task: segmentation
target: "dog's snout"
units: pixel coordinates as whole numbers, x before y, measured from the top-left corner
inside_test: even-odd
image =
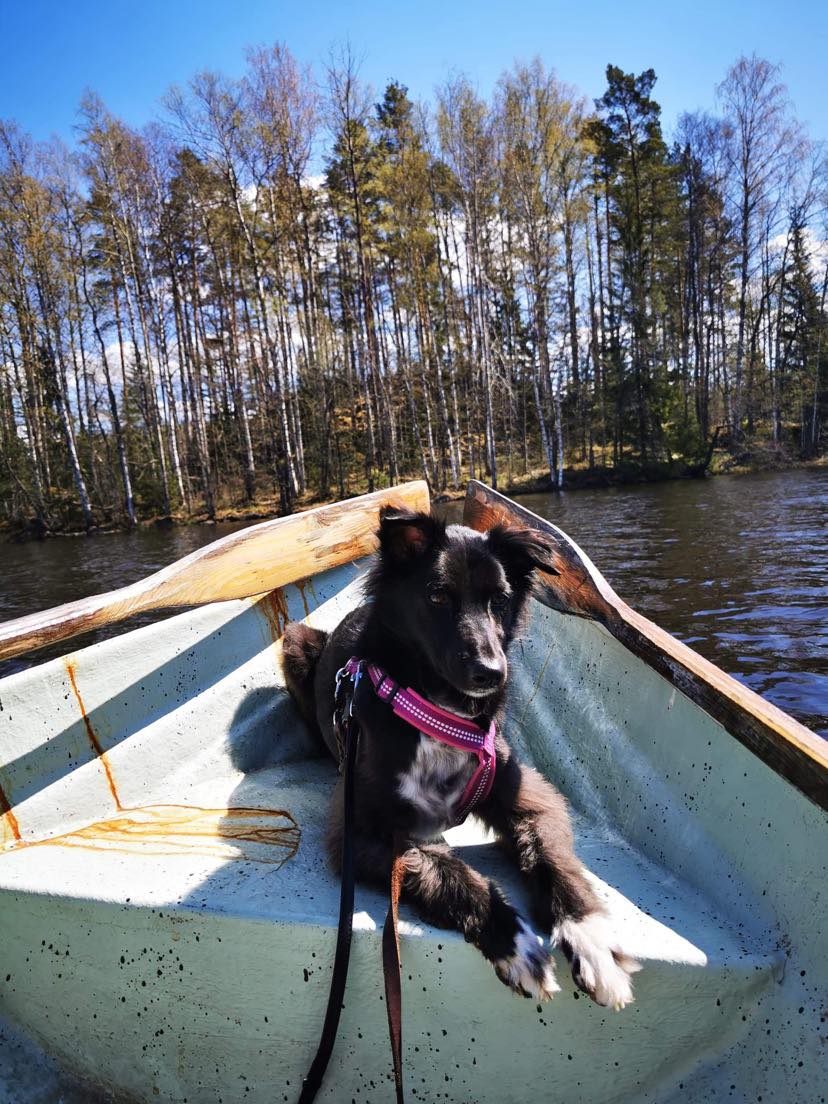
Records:
[[[476,687],[483,688],[495,687],[503,680],[505,673],[505,663],[500,661],[485,661],[478,659],[470,662],[470,672],[471,680]]]

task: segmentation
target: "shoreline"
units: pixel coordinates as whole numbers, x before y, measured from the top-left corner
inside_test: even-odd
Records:
[[[551,482],[547,469],[536,469],[509,482],[500,481],[499,492],[516,499],[526,495],[565,493],[608,488],[731,476],[745,476],[767,473],[828,468],[828,456],[805,460],[788,460],[766,454],[752,463],[735,463],[727,453],[715,455],[711,466],[702,471],[684,461],[621,464],[616,468],[593,467],[564,469],[564,487],[560,490]],[[251,525],[282,516],[275,499],[261,498],[249,504],[236,503],[217,509],[213,518],[204,513],[162,515],[138,520],[135,529],[166,528],[246,522]],[[27,527],[0,523],[0,539],[6,543],[22,543],[57,538],[83,538],[131,532],[129,527],[122,524],[97,526],[89,530],[67,528],[39,531],[33,521]],[[338,501],[337,497],[323,497],[308,495],[298,503],[292,513],[299,513]],[[433,494],[432,502],[437,505],[465,499],[466,490],[450,488]],[[352,498],[366,492],[361,489],[345,497]],[[413,474],[410,479],[423,478]]]

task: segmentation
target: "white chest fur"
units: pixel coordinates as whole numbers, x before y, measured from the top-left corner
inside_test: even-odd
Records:
[[[415,758],[408,771],[400,775],[398,790],[401,797],[413,805],[420,816],[423,829],[425,834],[437,834],[454,823],[454,817],[460,800],[477,764],[476,756],[469,752],[451,747],[421,733]]]

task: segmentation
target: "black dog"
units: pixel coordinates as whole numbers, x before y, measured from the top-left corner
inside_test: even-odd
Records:
[[[621,1008],[632,1000],[630,976],[639,965],[623,953],[573,850],[572,833],[564,798],[535,771],[516,762],[500,729],[506,696],[507,650],[520,625],[537,566],[553,574],[551,547],[540,533],[496,527],[484,535],[462,526],[448,526],[433,517],[386,508],[381,514],[378,557],[366,583],[367,602],[347,616],[330,636],[303,624],[291,623],[285,632],[283,660],[287,684],[305,718],[337,758],[332,721],[335,675],[352,655],[377,663],[402,687],[410,687],[434,704],[486,727],[493,718],[497,724],[496,773],[490,794],[474,811],[509,846],[531,889],[535,921],[569,957],[575,983],[600,1004]],[[460,931],[491,962],[499,978],[514,991],[536,999],[549,999],[557,989],[550,952],[497,886],[456,857],[444,843],[431,842],[456,821],[453,812],[476,766],[476,756],[431,739],[399,718],[371,692],[360,697],[361,742],[356,775],[356,877],[388,885],[394,832],[403,832],[412,846],[406,851],[404,893],[430,923]],[[329,834],[330,859],[337,866],[341,849],[342,785],[334,793]]]

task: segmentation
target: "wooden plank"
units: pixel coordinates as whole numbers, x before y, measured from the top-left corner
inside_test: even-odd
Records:
[[[139,612],[195,606],[220,601],[255,596],[314,575],[319,572],[365,555],[374,550],[378,508],[387,504],[427,511],[431,502],[426,482],[413,482],[249,527],[220,539],[129,586],[0,624],[0,659],[9,658],[103,626],[115,624]]]
[[[562,530],[477,481],[470,482],[465,503],[464,523],[482,532],[497,523],[539,529],[553,539],[558,576],[543,575],[538,598],[559,611],[596,620],[629,649],[723,725],[725,729],[774,770],[822,808],[828,810],[828,742],[625,604],[582,550]]]

